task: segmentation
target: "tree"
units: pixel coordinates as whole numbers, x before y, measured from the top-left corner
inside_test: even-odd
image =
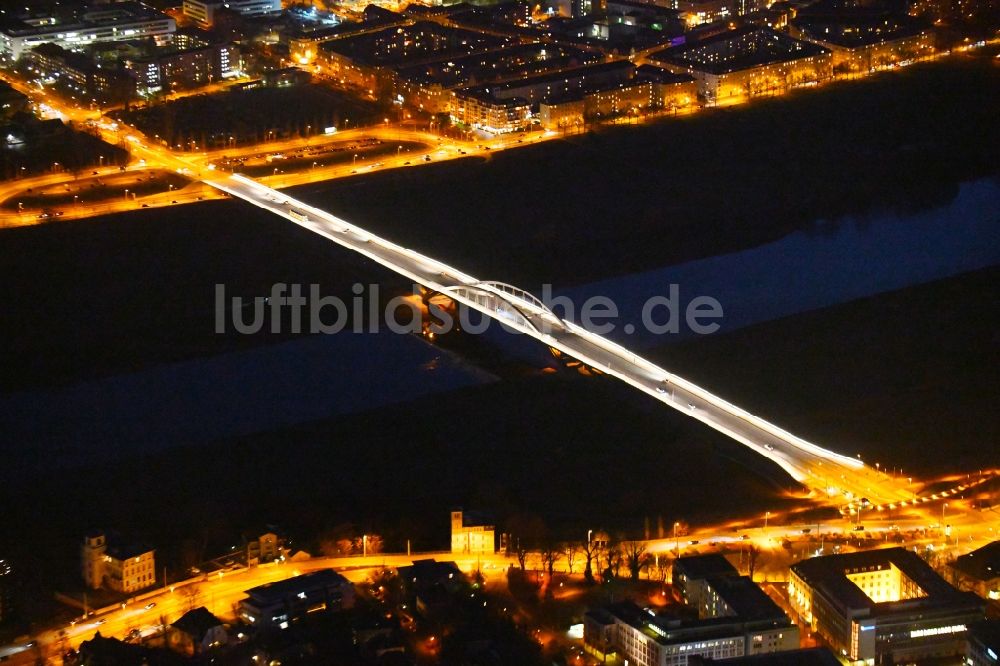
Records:
[[[629,571],[631,580],[637,581],[642,569],[647,563],[645,559],[646,547],[642,542],[633,540],[622,542],[621,547],[625,562]]]
[[[554,574],[554,567],[561,554],[561,548],[550,542],[546,542],[540,551],[542,566],[546,570],[550,577]]]
[[[200,595],[200,589],[198,585],[190,584],[180,588],[181,593],[184,600],[186,611],[194,610],[198,606],[198,602]]]
[[[753,580],[758,559],[761,553],[761,549],[753,544],[748,545],[748,574],[752,582]]]
[[[562,553],[566,561],[568,573],[573,575],[574,571],[574,565],[578,555],[580,553],[580,549],[574,542],[570,542],[563,544]]]
[[[589,540],[581,546],[581,551],[584,556],[585,565],[584,570],[584,579],[589,583],[594,583],[593,566],[597,554],[597,550],[595,544]]]

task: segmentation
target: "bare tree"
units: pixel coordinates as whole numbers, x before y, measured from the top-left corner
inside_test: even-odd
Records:
[[[748,574],[752,582],[753,580],[755,571],[758,560],[761,553],[761,549],[755,545],[751,544],[748,547]]]
[[[200,594],[200,589],[198,585],[192,584],[180,588],[180,590],[185,602],[184,604],[186,611],[190,611],[197,607]]]
[[[581,551],[584,557],[585,564],[584,571],[584,577],[586,581],[592,583],[594,582],[593,567],[597,554],[597,549],[593,542],[589,540],[581,546]]]
[[[639,579],[640,571],[645,567],[647,563],[645,559],[646,547],[641,541],[630,540],[622,543],[621,548],[626,565],[629,571],[631,580],[635,581]]]
[[[574,565],[578,555],[580,553],[580,549],[574,542],[570,542],[563,544],[562,553],[566,561],[569,575],[574,573]]]
[[[558,546],[551,542],[547,541],[543,546],[540,552],[541,562],[543,567],[551,577],[554,573],[555,565],[562,553]]]

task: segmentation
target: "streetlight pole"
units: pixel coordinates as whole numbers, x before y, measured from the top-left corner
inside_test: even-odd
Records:
[[[675,521],[673,528],[673,534],[675,541],[675,560],[679,555],[679,541],[678,537],[677,532],[679,526],[679,522]]]
[[[770,515],[770,511],[766,511],[765,516],[764,527],[764,531],[766,534],[768,524],[768,520]]]
[[[367,557],[367,535],[363,535],[363,557]]]

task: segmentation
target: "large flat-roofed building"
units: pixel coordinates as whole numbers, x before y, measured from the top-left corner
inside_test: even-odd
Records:
[[[601,654],[617,653],[627,663],[642,666],[684,666],[695,656],[722,659],[794,649],[799,646],[799,630],[768,596],[746,577],[732,576],[719,579],[717,593],[728,600],[730,614],[707,618],[679,618],[644,609],[631,602],[624,602],[588,612],[584,619],[584,639],[587,645]]]
[[[961,589],[968,589],[987,599],[996,600],[1000,599],[1000,541],[994,541],[985,546],[957,558],[950,564],[953,580]]]
[[[353,584],[333,569],[324,569],[284,580],[259,586],[246,591],[248,597],[240,601],[240,618],[257,628],[266,627],[285,629],[307,614],[324,611],[338,611],[353,607],[355,596]]]
[[[419,21],[413,24],[387,28],[327,41],[319,45],[316,61],[326,74],[342,84],[372,91],[384,86],[387,92],[391,86],[395,67],[450,57],[459,57],[511,45],[518,41],[512,37],[500,37],[475,31],[444,26],[428,21]]]
[[[603,55],[572,46],[543,43],[532,43],[515,45],[460,57],[446,57],[411,65],[397,67],[395,74],[395,92],[399,101],[432,113],[449,111],[453,98],[450,91],[463,86],[515,79],[523,79],[547,72],[580,66],[602,60]]]
[[[203,26],[212,26],[215,22],[215,14],[219,9],[224,8],[231,10],[243,16],[251,17],[258,16],[269,16],[279,14],[282,10],[281,0],[184,0],[182,10],[185,17],[198,23]]]
[[[729,99],[783,91],[792,86],[824,80],[832,77],[832,55],[829,49],[819,45],[795,39],[766,27],[749,25],[721,33],[684,46],[665,49],[651,54],[648,59],[669,69],[688,73],[697,80],[700,95],[710,103],[724,102]]]
[[[176,26],[174,19],[139,2],[122,2],[94,5],[89,7],[68,9],[61,14],[43,17],[18,18],[9,13],[0,19],[0,57],[16,61],[28,50],[44,43],[53,43],[68,49],[77,50],[98,42],[133,40],[145,37],[165,37],[175,32]]]
[[[964,653],[967,624],[983,617],[985,603],[974,594],[960,591],[951,586],[913,552],[899,548],[812,558],[793,565],[790,572],[789,595],[791,606],[830,646],[851,660],[894,663],[939,657],[952,657]]]
[[[635,79],[636,66],[627,61],[616,61],[582,66],[526,78],[458,89],[454,91],[451,115],[455,121],[492,132],[507,132],[524,125],[530,117],[530,110],[548,101],[579,98],[585,93],[601,90],[607,90]]]
[[[240,69],[240,52],[236,45],[229,43],[214,43],[188,35],[179,35],[170,46],[153,50],[137,57],[124,58],[124,67],[134,76],[139,91],[154,92],[175,87],[194,87],[238,76]]]
[[[970,624],[968,629],[967,646],[965,654],[965,663],[969,666],[995,666],[1000,663],[1000,620],[994,619],[980,621]]]
[[[708,554],[677,558],[672,569],[672,585],[679,591],[684,602],[690,606],[698,609],[701,616],[701,607],[708,594],[706,581],[711,578],[719,578],[739,575],[735,567],[722,554]]]
[[[918,20],[908,16],[882,15],[870,15],[856,16],[852,14],[817,15],[805,14],[791,21],[791,32],[796,36],[823,46],[832,52],[832,64],[837,71],[852,72],[865,72],[912,60],[932,53],[934,49],[934,37],[928,26]]]

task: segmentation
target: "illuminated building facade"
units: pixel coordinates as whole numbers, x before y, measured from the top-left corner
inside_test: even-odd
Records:
[[[971,590],[983,598],[993,600],[1000,600],[1000,541],[994,541],[989,544],[969,553],[959,557],[949,565],[953,581],[962,589]]]
[[[276,15],[282,11],[281,0],[183,0],[183,15],[205,27],[214,25],[216,12],[221,8],[225,8],[247,17]]]
[[[1000,619],[978,621],[969,625],[967,646],[965,656],[965,665],[970,666],[995,666],[1000,663]]]
[[[679,619],[642,608],[629,601],[586,612],[584,620],[584,640],[589,648],[601,654],[618,653],[620,658],[638,666],[684,666],[695,656],[724,659],[796,649],[799,645],[799,630],[762,590],[745,577],[733,576],[718,580],[718,593],[731,601],[730,614],[698,619]]]
[[[832,55],[830,50],[819,45],[794,39],[782,33],[760,26],[744,26],[683,46],[664,50],[651,55],[650,59],[674,71],[687,72],[697,80],[699,93],[708,103],[713,104],[740,97],[783,92],[790,87],[829,79],[832,75]]]
[[[237,76],[240,69],[240,54],[237,46],[233,44],[210,44],[206,42],[193,41],[141,57],[125,59],[124,66],[135,78],[139,91],[153,92],[177,86],[182,87],[193,87]]]
[[[81,550],[82,577],[89,588],[98,589],[103,586],[118,592],[131,593],[152,586],[155,582],[155,558],[153,549],[138,543],[128,543],[115,534],[106,535],[102,532],[92,532],[85,537]]]
[[[451,552],[456,553],[481,553],[492,554],[496,551],[495,528],[480,517],[474,514],[465,513],[459,509],[451,512]]]
[[[94,6],[80,12],[65,16],[37,17],[26,20],[7,18],[0,29],[0,56],[16,61],[30,49],[45,43],[54,43],[67,49],[78,50],[90,45],[102,42],[133,40],[146,37],[167,37],[175,32],[176,26],[174,19],[141,3],[127,1]]]
[[[256,629],[271,628],[286,629],[294,623],[309,614],[320,612],[334,612],[354,607],[355,593],[353,584],[333,569],[325,569],[284,580],[259,586],[246,591],[248,597],[240,601],[239,617]]]
[[[806,15],[791,21],[792,34],[825,47],[832,52],[832,65],[837,71],[852,72],[867,72],[905,62],[931,54],[934,50],[934,39],[930,30],[920,22],[907,16],[898,17],[888,16],[860,19],[843,16],[831,16],[827,17]]]
[[[873,663],[905,661],[961,655],[964,649],[967,624],[983,617],[984,603],[976,595],[954,589],[914,553],[901,548],[888,549],[814,558],[792,565],[789,583],[789,598],[793,609],[836,650],[849,659]]]

